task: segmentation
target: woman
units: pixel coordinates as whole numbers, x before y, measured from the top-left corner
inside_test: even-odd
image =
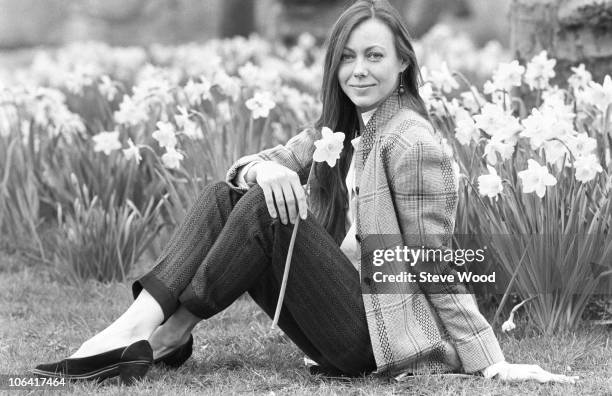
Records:
[[[82,345],[69,359],[36,367],[35,374],[93,380],[119,375],[126,382],[143,377],[153,360],[179,366],[191,354],[191,330],[201,320],[219,313],[246,291],[269,316],[273,315],[292,229],[288,224],[301,215],[301,219],[279,327],[324,371],[352,375],[373,373],[393,375],[405,372],[443,372],[459,370],[507,379],[572,382],[577,378],[551,374],[536,366],[507,364],[490,326],[479,312],[472,296],[459,286],[448,287],[447,294],[424,286],[424,293],[402,286],[393,293],[382,294],[361,266],[360,258],[372,253],[363,238],[369,235],[399,236],[383,239],[384,249],[394,244],[433,247],[448,246],[454,225],[457,201],[456,179],[451,163],[430,123],[418,90],[419,70],[406,28],[395,10],[385,1],[359,1],[346,10],[336,22],[329,39],[322,86],[323,112],[314,129],[301,132],[286,144],[238,160],[229,170],[226,182],[206,187],[152,270],[132,286],[136,299],[126,312],[108,327]],[[304,185],[312,162],[314,143],[322,126],[347,133],[342,157],[334,168],[316,164],[308,209]],[[449,268],[438,266],[423,270],[449,273]]]

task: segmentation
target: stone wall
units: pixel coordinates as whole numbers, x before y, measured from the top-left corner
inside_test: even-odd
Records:
[[[596,81],[601,81],[606,74],[612,74],[612,0],[513,0],[511,16],[511,46],[517,57],[527,60],[541,51],[546,50],[549,56],[557,59],[557,74],[555,83],[563,83],[571,73],[570,68],[583,62]]]

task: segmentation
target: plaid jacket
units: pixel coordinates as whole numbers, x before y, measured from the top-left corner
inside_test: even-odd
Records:
[[[356,153],[356,184],[359,188],[357,203],[357,236],[360,241],[369,236],[390,236],[383,241],[378,241],[377,248],[386,243],[392,248],[400,244],[415,247],[438,248],[449,247],[454,227],[457,203],[457,178],[451,156],[446,153],[440,140],[430,123],[413,111],[402,106],[397,94],[393,94],[376,110],[363,131],[359,149]],[[449,341],[454,345],[466,373],[476,372],[504,359],[499,345],[490,325],[478,310],[474,297],[465,290],[454,290],[450,293],[426,293],[413,283],[398,283],[392,294],[380,294],[374,282],[362,282],[363,298],[373,350],[377,365],[377,373],[391,375],[407,372],[417,373],[449,371],[444,359]],[[233,164],[227,174],[226,181],[237,188],[233,181],[240,167],[254,160],[274,160],[295,171],[303,177],[309,173],[317,133],[307,129],[290,139],[287,143],[240,159]],[[447,267],[435,269],[439,272],[453,272]],[[368,253],[362,244],[362,257],[367,257]],[[319,198],[313,194],[310,198],[311,202]]]

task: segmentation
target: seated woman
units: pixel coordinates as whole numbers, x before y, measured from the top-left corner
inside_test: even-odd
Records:
[[[398,235],[407,246],[415,235],[429,247],[447,246],[453,233],[457,203],[457,182],[452,160],[442,148],[440,138],[432,126],[418,90],[419,70],[407,29],[398,14],[386,1],[359,0],[347,9],[335,23],[328,41],[322,89],[322,113],[315,126],[296,135],[287,144],[239,159],[228,172],[226,181],[206,186],[152,269],[132,286],[136,300],[115,322],[81,345],[73,355],[59,362],[39,365],[33,373],[75,379],[101,379],[119,375],[125,383],[143,377],[154,361],[179,366],[191,355],[191,331],[200,320],[217,315],[246,291],[270,317],[274,313],[294,220],[301,216],[279,328],[324,371],[352,375],[461,371],[512,380],[575,382],[576,378],[548,373],[537,366],[507,364],[490,325],[478,310],[473,297],[458,286],[450,293],[416,292],[404,285],[391,294],[380,294],[371,282],[360,282],[362,238],[369,235]],[[336,167],[316,163],[308,201],[303,186],[310,171],[314,144],[323,126],[346,133],[343,153]]]

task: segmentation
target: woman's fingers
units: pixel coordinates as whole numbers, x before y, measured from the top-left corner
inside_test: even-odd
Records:
[[[275,200],[277,212],[283,224],[287,224],[287,218],[288,218],[286,209],[285,200],[282,187],[280,183],[276,183],[271,185],[274,198],[274,202]]]
[[[549,372],[543,371],[543,372],[535,374],[533,378],[539,382],[542,383],[554,382],[561,383],[567,383],[574,384],[578,378],[577,376],[568,377],[568,376],[560,374],[553,374]]]
[[[574,384],[579,378],[578,376],[568,376],[561,374],[554,374],[542,369],[539,365],[516,364],[510,364],[500,372],[500,378],[509,381],[517,381],[534,380],[543,383],[554,382]]]
[[[547,382],[571,383],[575,383],[578,378],[577,376],[568,376],[561,374],[554,374],[541,368],[540,366],[535,366],[533,370],[536,380],[542,383]]]
[[[292,186],[289,181],[286,181],[281,184],[283,193],[289,221],[293,224],[297,217],[297,213],[296,200]]]
[[[575,384],[576,382],[579,378],[578,376],[568,376],[560,374],[551,374],[551,382],[566,383]]]
[[[266,184],[261,184],[263,185],[260,185],[263,191],[267,208],[271,217],[276,219],[277,215],[277,212],[274,203],[274,198],[272,190],[270,186]]]
[[[304,189],[300,183],[299,177],[296,174],[294,179],[293,177],[291,181],[291,185],[297,201],[297,204],[300,217],[304,220],[307,218],[307,204],[306,195]]]
[[[255,178],[257,183],[262,187],[265,197],[268,210],[272,218],[280,217],[282,223],[287,225],[290,220],[293,224],[297,218],[298,214],[304,219],[306,219],[307,213],[307,204],[304,190],[300,183],[297,173],[290,169],[272,161],[262,161],[250,169],[257,167],[257,170]]]

